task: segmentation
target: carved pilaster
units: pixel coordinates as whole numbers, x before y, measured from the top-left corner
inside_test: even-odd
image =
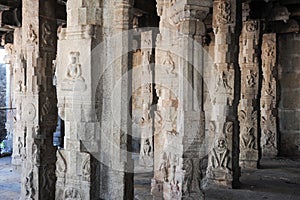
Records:
[[[242,33],[240,37],[240,49],[239,62],[241,73],[241,97],[239,105],[239,113],[238,113],[240,125],[240,166],[244,168],[256,168],[259,160],[258,149],[258,109],[259,111],[258,102],[259,74],[259,64],[260,42],[260,22],[256,20],[250,20],[243,22],[243,26]]]
[[[236,109],[236,101],[237,99],[235,89],[236,91],[235,81],[238,80],[235,72],[237,64],[236,55],[236,47],[238,43],[236,36],[237,32],[237,19],[240,1],[232,0],[215,0],[213,7],[213,27],[215,35],[214,64],[213,74],[215,74],[215,86],[211,92],[212,100],[212,111],[209,131],[211,140],[210,143],[209,156],[206,181],[206,186],[215,185],[227,187],[232,187],[233,182],[236,181],[238,172],[237,156],[236,137],[236,119],[235,115]]]
[[[261,109],[261,139],[262,157],[268,158],[277,156],[278,151],[277,148],[277,87],[277,78],[276,73],[277,75],[276,62],[276,34],[264,34],[262,44],[262,67],[263,77],[260,103]]]

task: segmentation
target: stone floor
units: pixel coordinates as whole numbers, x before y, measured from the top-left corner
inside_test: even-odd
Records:
[[[1,157],[0,160],[0,199],[3,200],[17,200],[19,199],[20,189],[20,183],[21,185],[20,176],[20,172],[13,170],[13,168],[11,164],[11,157]]]
[[[300,160],[282,159],[280,158],[261,162],[261,167],[257,170],[243,171],[242,176],[240,179],[241,183],[241,188],[232,190],[212,189],[206,191],[205,194],[207,200],[279,200],[300,200]],[[11,163],[11,157],[5,157],[0,159],[0,200],[18,200],[20,191],[20,173],[12,169]],[[150,187],[151,178],[153,174],[150,169],[144,168],[138,165],[138,160],[135,160],[136,167],[135,170],[136,173],[135,178],[135,200],[151,200]]]
[[[260,169],[243,171],[240,180],[242,186],[238,189],[233,189],[229,190],[221,189],[212,189],[205,191],[206,200],[300,200],[300,159],[296,160],[276,158],[278,159],[266,160],[261,161],[261,165]],[[135,200],[148,200],[152,199],[150,195],[150,185],[152,173],[150,172],[141,173],[142,168],[138,168],[135,172],[140,172],[135,175]]]

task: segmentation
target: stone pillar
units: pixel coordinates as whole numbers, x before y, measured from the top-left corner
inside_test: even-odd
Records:
[[[96,86],[98,81],[100,62],[99,55],[93,54],[93,48],[97,46],[102,40],[102,30],[100,26],[102,22],[101,7],[100,1],[80,0],[76,1],[67,1],[67,28],[58,27],[58,51],[56,61],[57,88],[58,104],[58,111],[59,115],[65,122],[64,148],[57,151],[56,174],[57,178],[55,199],[99,199],[100,193],[99,173],[100,169],[99,159],[97,156],[99,152],[100,128],[100,124],[96,118],[95,111],[95,100]]]
[[[41,0],[26,0],[22,2],[23,19],[22,36],[22,51],[24,55],[24,67],[18,68],[20,74],[24,74],[24,77],[18,77],[17,92],[18,97],[17,110],[21,110],[21,114],[20,118],[23,124],[19,124],[23,135],[17,141],[18,146],[23,148],[22,155],[24,160],[22,164],[22,178],[21,199],[54,199],[55,189],[55,147],[53,147],[53,132],[55,131],[57,120],[56,97],[55,87],[52,86],[52,60],[55,59],[56,51],[56,17],[55,15],[56,1],[52,0],[45,1]]]
[[[261,138],[262,158],[271,158],[277,156],[278,151],[277,148],[277,137],[278,139],[277,132],[277,80],[276,57],[276,36],[275,32],[270,34],[264,34],[262,44],[262,68],[263,78],[262,85],[260,107],[261,105]]]
[[[153,94],[153,71],[151,62],[152,58],[153,39],[153,35],[152,31],[141,32],[141,39],[142,61],[141,83],[142,89],[141,93],[142,103],[142,113],[143,111],[141,122],[141,140],[140,161],[140,165],[142,166],[153,167],[153,147],[154,149],[153,142],[153,112],[152,108]]]
[[[129,31],[132,27],[132,0],[115,0],[110,2],[111,4],[107,11],[113,13],[111,24],[106,27],[111,29],[109,33],[112,38],[108,43],[107,48],[106,65],[104,69],[103,79],[103,83],[99,83],[103,92],[100,98],[103,98],[103,107],[108,107],[109,109],[105,111],[103,110],[101,123],[104,125],[101,129],[101,152],[105,153],[106,160],[101,167],[101,199],[133,199],[133,161],[131,157],[131,122],[131,104],[130,99],[132,94],[131,87],[131,56],[130,52],[131,50],[130,43],[131,35]],[[107,23],[111,19],[105,19]]]
[[[14,42],[13,46],[14,50],[13,55],[11,59],[12,71],[14,77],[13,81],[14,89],[13,87],[14,95],[14,99],[13,104],[15,108],[15,114],[16,120],[14,124],[13,146],[12,161],[12,165],[16,168],[20,168],[22,161],[25,157],[24,152],[25,147],[24,146],[25,142],[23,125],[22,118],[22,98],[24,90],[25,76],[25,64],[24,55],[22,52],[22,28],[16,28],[14,31]]]
[[[157,1],[157,11],[161,18],[160,25],[160,32],[157,37],[156,44],[155,88],[159,98],[155,119],[154,177],[152,180],[152,185],[151,192],[155,199],[180,199],[185,198],[204,199],[203,194],[201,190],[200,183],[202,176],[199,164],[202,157],[204,157],[204,152],[201,148],[204,142],[204,116],[202,108],[202,53],[203,49],[198,39],[205,35],[206,30],[203,21],[209,12],[210,1],[193,2],[187,1],[168,2],[164,1]]]
[[[214,185],[232,188],[233,181],[237,181],[238,171],[238,157],[237,136],[237,128],[236,130],[237,122],[236,116],[237,108],[237,95],[236,86],[239,80],[236,76],[237,64],[237,51],[238,41],[236,37],[238,33],[237,28],[238,14],[240,1],[232,0],[215,0],[213,7],[213,27],[215,35],[214,64],[215,62],[214,70],[215,78],[215,87],[212,92],[212,109],[211,120],[209,128],[210,148],[208,158],[208,166],[206,176],[206,186]]]
[[[248,20],[243,22],[243,27],[242,32],[240,38],[240,49],[239,62],[241,73],[241,91],[239,107],[240,136],[240,166],[243,168],[257,168],[258,163],[259,159],[258,144],[258,122],[259,104],[258,100],[259,78],[260,71],[259,69],[260,39],[260,21],[256,20]]]
[[[13,71],[14,61],[15,51],[14,47],[13,42],[14,35],[12,30],[12,32],[7,33],[4,35],[2,37],[1,45],[4,45],[4,49],[5,49],[7,54],[4,59],[4,61],[6,65],[6,99],[5,104],[7,108],[6,113],[2,113],[6,115],[6,119],[5,128],[7,132],[6,138],[2,141],[5,143],[5,147],[4,152],[12,152],[13,146],[13,134],[15,121],[14,118],[14,109],[13,105],[14,95],[14,75]],[[1,111],[4,112],[4,110]],[[4,119],[3,122],[5,121]]]

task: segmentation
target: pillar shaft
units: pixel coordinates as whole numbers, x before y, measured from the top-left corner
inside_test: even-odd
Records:
[[[55,148],[53,145],[53,133],[55,130],[57,121],[56,94],[55,88],[52,84],[53,69],[52,68],[52,60],[55,59],[56,51],[56,18],[55,14],[56,0],[41,1],[37,0],[34,1],[26,0],[22,2],[23,9],[22,46],[23,57],[19,58],[25,64],[18,69],[19,75],[24,74],[24,78],[18,76],[18,89],[17,93],[18,97],[17,109],[21,110],[20,115],[21,125],[20,125],[24,140],[22,142],[22,137],[18,138],[18,146],[22,147],[22,155],[23,159],[22,168],[22,178],[21,199],[54,199],[55,187]]]
[[[141,40],[142,60],[141,85],[142,89],[141,93],[142,103],[142,117],[140,122],[141,132],[141,140],[140,161],[140,165],[142,166],[153,167],[153,152],[154,148],[153,141],[153,105],[152,107],[153,99],[153,64],[151,63],[152,59],[153,37],[153,31],[141,32]]]
[[[156,44],[155,88],[159,98],[156,112],[155,113],[155,134],[154,139],[155,143],[154,158],[154,177],[152,180],[152,194],[154,198],[175,199],[179,199],[190,197],[197,199],[202,199],[203,195],[200,186],[202,175],[200,168],[200,159],[204,157],[204,153],[201,149],[203,143],[204,133],[204,115],[202,109],[202,64],[201,55],[203,51],[201,44],[197,40],[206,34],[205,26],[203,22],[209,11],[210,1],[202,1],[194,4],[187,1],[168,2],[157,1],[157,5],[158,13],[161,17],[160,26],[160,32],[157,37]]]
[[[262,42],[262,69],[263,77],[260,103],[261,109],[261,139],[262,157],[267,158],[276,157],[278,152],[277,147],[277,93],[276,56],[276,36],[275,32],[270,34],[264,34]]]
[[[209,130],[210,138],[212,138],[209,153],[207,173],[207,184],[228,187],[232,187],[232,184],[238,173],[238,157],[236,156],[237,152],[236,129],[236,106],[238,98],[236,96],[236,84],[238,80],[236,76],[237,63],[236,56],[237,58],[236,48],[238,41],[236,37],[237,31],[237,26],[239,6],[240,1],[232,0],[215,0],[213,7],[213,25],[215,36],[214,63],[215,67],[213,72],[215,75],[215,86],[212,92],[212,115]]]
[[[55,199],[67,199],[71,198],[80,199],[99,199],[100,183],[99,179],[100,175],[99,152],[100,128],[100,124],[95,115],[95,98],[96,88],[99,78],[100,58],[100,54],[96,56],[93,52],[93,48],[97,46],[102,40],[101,17],[102,8],[99,1],[80,0],[76,1],[67,1],[67,28],[60,27],[58,33],[58,51],[56,61],[57,89],[59,115],[65,122],[65,126],[64,148],[57,151],[56,174],[57,178]]]
[[[240,49],[239,62],[241,73],[241,96],[239,106],[240,137],[240,166],[244,168],[257,168],[258,163],[259,159],[258,148],[258,119],[259,107],[258,100],[259,78],[260,71],[259,68],[259,58],[258,58],[260,51],[260,22],[257,20],[249,20],[243,22],[243,26],[242,33],[240,37]]]

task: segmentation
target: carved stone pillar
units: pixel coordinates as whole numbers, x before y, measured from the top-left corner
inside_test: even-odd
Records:
[[[236,47],[238,43],[236,36],[238,34],[237,29],[238,13],[240,9],[239,6],[240,1],[234,0],[215,0],[213,7],[213,27],[215,35],[215,41],[214,58],[215,68],[212,70],[215,75],[215,87],[211,90],[212,102],[212,109],[211,120],[209,130],[209,137],[211,138],[208,159],[208,166],[206,175],[207,181],[207,186],[214,185],[228,187],[232,187],[233,181],[236,181],[238,173],[237,137],[236,120],[237,102],[235,81],[238,82],[238,77],[235,77],[237,66],[237,53]]]
[[[140,165],[149,167],[153,166],[153,126],[153,112],[152,108],[153,94],[153,81],[152,79],[153,75],[153,71],[151,61],[152,56],[153,40],[153,35],[152,31],[141,32],[141,39],[142,61],[141,83],[142,89],[141,93],[142,103],[142,118],[140,123],[141,129],[141,140],[140,161]]]
[[[202,56],[203,50],[201,44],[198,39],[205,35],[206,30],[203,21],[209,12],[210,1],[202,1],[190,3],[190,1],[179,1],[175,2],[157,1],[157,11],[161,18],[160,25],[160,32],[157,37],[156,44],[155,88],[159,98],[157,109],[155,113],[155,133],[154,138],[155,144],[154,155],[154,175],[151,192],[155,199],[180,199],[185,198],[204,199],[200,186],[202,175],[200,168],[200,159],[204,157],[204,153],[201,148],[204,142],[204,116],[202,108]]]
[[[102,23],[102,10],[100,1],[78,0],[80,1],[67,1],[67,28],[60,27],[58,31],[58,50],[56,62],[58,105],[58,113],[65,123],[65,127],[64,148],[57,151],[56,173],[57,177],[55,199],[100,199],[99,189],[100,185],[99,176],[100,167],[98,153],[99,155],[100,123],[95,116],[95,100],[96,86],[99,80],[100,56],[93,53],[93,49],[102,41],[102,30],[100,26]]]
[[[56,97],[55,89],[52,85],[52,61],[55,57],[56,53],[56,18],[55,14],[56,0],[41,1],[37,1],[26,0],[22,2],[23,9],[22,46],[22,52],[24,56],[17,55],[21,62],[17,62],[18,64],[24,62],[24,66],[16,66],[16,73],[18,74],[16,78],[17,84],[16,93],[17,103],[17,113],[20,113],[20,119],[22,124],[17,123],[17,129],[21,129],[23,135],[17,138],[18,151],[22,154],[23,161],[22,166],[22,179],[21,199],[55,199],[55,163],[56,159],[55,152],[55,147],[53,147],[53,132],[55,131],[57,120]],[[20,76],[24,73],[24,77]]]
[[[261,140],[262,156],[265,158],[269,158],[277,156],[278,151],[277,148],[277,91],[277,84],[276,53],[276,36],[275,32],[270,34],[264,34],[262,44],[262,66],[263,78],[262,85],[260,107],[261,105]]]
[[[239,107],[240,136],[240,166],[243,168],[257,168],[258,163],[259,159],[258,144],[258,114],[259,106],[258,102],[259,74],[259,58],[258,58],[260,51],[260,21],[256,20],[249,20],[243,22],[243,26],[242,33],[240,37],[240,48],[239,63],[241,71],[241,97]]]

